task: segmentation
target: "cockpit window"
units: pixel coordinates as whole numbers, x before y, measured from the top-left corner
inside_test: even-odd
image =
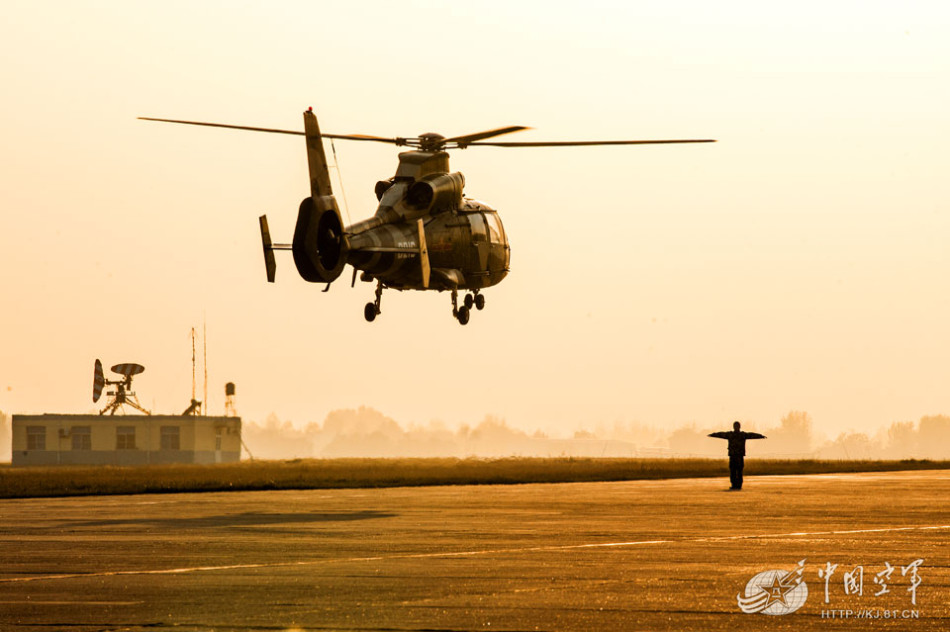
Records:
[[[474,241],[485,240],[486,238],[486,228],[483,215],[479,213],[473,213],[468,215],[471,228],[472,237]]]
[[[502,230],[500,222],[496,214],[494,213],[486,213],[485,216],[489,230],[490,241],[493,243],[503,243],[502,236]]]

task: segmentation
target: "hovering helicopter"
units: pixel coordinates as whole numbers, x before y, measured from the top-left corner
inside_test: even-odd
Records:
[[[363,317],[372,323],[380,313],[383,289],[451,291],[452,314],[462,326],[469,322],[472,307],[482,311],[486,302],[481,290],[499,283],[508,275],[511,249],[497,210],[463,195],[465,179],[461,172],[450,172],[448,149],[464,149],[471,146],[526,147],[707,143],[715,140],[633,140],[530,142],[484,142],[493,137],[529,129],[522,126],[511,126],[448,138],[431,132],[415,137],[388,138],[379,136],[322,134],[312,107],[304,112],[304,131],[287,130],[193,121],[138,117],[143,120],[305,136],[312,194],[300,203],[292,244],[272,242],[265,214],[259,220],[268,282],[275,281],[276,265],[274,250],[291,250],[299,275],[309,282],[326,284],[325,292],[349,264],[354,268],[350,287],[355,286],[358,271],[361,282],[376,282],[375,300],[366,304]],[[323,138],[386,143],[413,148],[398,155],[399,163],[394,176],[376,183],[375,191],[379,204],[374,217],[345,226],[332,190]],[[459,291],[466,291],[461,308],[458,303]]]

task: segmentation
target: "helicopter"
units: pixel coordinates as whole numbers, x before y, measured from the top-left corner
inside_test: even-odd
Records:
[[[292,244],[272,242],[266,215],[259,217],[267,280],[273,284],[276,274],[275,250],[290,250],[299,275],[308,282],[326,284],[325,293],[349,264],[353,269],[351,287],[355,286],[358,273],[362,282],[376,282],[375,300],[364,305],[364,318],[370,323],[380,315],[383,289],[450,291],[453,317],[462,325],[468,324],[473,309],[482,310],[485,306],[484,289],[500,283],[509,273],[511,248],[497,209],[464,195],[465,178],[461,172],[450,172],[448,149],[463,149],[474,146],[515,147],[539,147],[700,143],[716,142],[712,139],[572,141],[486,142],[490,138],[530,129],[523,126],[510,126],[447,138],[434,132],[412,137],[385,137],[357,134],[343,135],[322,133],[312,107],[303,112],[304,131],[147,117],[141,120],[305,136],[310,180],[310,194],[299,206]],[[322,139],[378,142],[411,148],[399,154],[395,175],[376,184],[375,192],[379,205],[373,217],[344,226],[331,183]],[[459,307],[459,291],[466,293]]]

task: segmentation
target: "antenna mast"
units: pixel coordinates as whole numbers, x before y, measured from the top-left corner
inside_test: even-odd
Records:
[[[194,326],[191,329],[192,355],[192,383],[191,402],[188,408],[182,414],[183,416],[194,415],[196,416],[201,414],[202,406],[202,402],[196,399],[196,332]]]
[[[207,355],[207,342],[206,333],[207,329],[205,320],[203,323],[203,368],[204,374],[203,397],[203,407],[202,411],[203,415],[207,415],[208,401],[208,378]]]
[[[192,355],[192,386],[191,399],[195,401],[196,393],[196,334],[195,329],[193,326],[191,329]]]

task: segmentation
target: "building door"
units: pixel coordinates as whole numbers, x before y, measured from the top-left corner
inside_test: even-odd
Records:
[[[222,435],[223,429],[219,427],[220,428],[216,428],[215,445],[215,463],[222,463]]]

